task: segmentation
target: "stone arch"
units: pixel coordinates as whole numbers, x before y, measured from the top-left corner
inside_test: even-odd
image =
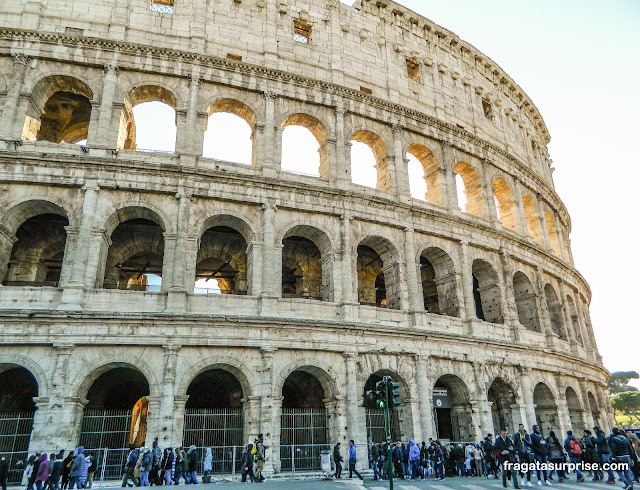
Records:
[[[528,234],[540,245],[544,245],[544,237],[542,231],[540,219],[537,208],[530,196],[526,195],[523,198],[524,210]]]
[[[128,368],[140,372],[147,381],[149,388],[149,396],[159,396],[160,392],[160,387],[156,376],[145,364],[137,359],[129,359],[123,360],[113,357],[102,356],[92,362],[85,365],[70,382],[68,391],[71,396],[79,397],[85,399],[93,383],[103,374],[115,368]]]
[[[358,301],[362,304],[366,304],[395,309],[401,309],[400,260],[400,256],[398,250],[389,239],[378,236],[367,236],[359,241],[357,245],[357,255]]]
[[[541,332],[539,311],[538,310],[537,296],[532,284],[528,277],[522,271],[517,271],[513,277],[513,286],[518,318],[521,324],[528,330],[536,332]]]
[[[450,316],[459,317],[460,313],[459,308],[457,290],[457,274],[455,265],[449,254],[441,248],[433,246],[424,249],[420,255],[419,261],[420,265],[420,278],[422,285],[422,289],[425,308],[428,312]]]
[[[540,426],[542,434],[548,436],[550,431],[556,431],[560,428],[557,402],[555,396],[547,384],[540,382],[535,385],[533,393],[533,403],[535,407],[536,424]]]
[[[435,381],[433,391],[436,429],[438,439],[446,439],[454,441],[471,441],[477,436],[472,421],[471,393],[467,385],[459,376],[451,374],[443,374]],[[446,394],[442,390],[446,390]]]
[[[585,429],[582,416],[584,410],[580,399],[576,391],[569,385],[565,390],[565,396],[572,430],[579,436],[584,429]]]
[[[280,370],[274,380],[275,397],[278,399],[284,395],[282,393],[284,384],[291,374],[298,371],[306,373],[316,378],[323,390],[325,399],[333,399],[337,394],[336,376],[332,374],[332,369],[328,366],[323,366],[315,360],[306,359],[299,359],[286,365],[283,369]]]
[[[37,397],[49,397],[49,380],[43,368],[36,362],[28,357],[21,355],[8,352],[9,353],[3,353],[1,362],[0,363],[0,373],[8,369],[17,368],[25,369],[34,379],[37,386]]]
[[[319,119],[315,116],[304,112],[293,112],[285,115],[281,124],[281,128],[285,129],[290,126],[299,126],[305,128],[312,134],[318,143],[319,164],[318,171],[318,175],[322,178],[328,178],[330,170],[329,148],[328,141],[328,133],[326,125]],[[282,148],[284,152],[284,144],[281,144]],[[294,169],[288,169],[294,171]]]
[[[407,148],[406,153],[415,157],[421,165],[423,170],[423,177],[426,183],[427,189],[424,199],[429,203],[442,206],[444,204],[443,193],[443,184],[438,161],[434,153],[428,148],[422,144],[414,143]]]
[[[497,208],[499,219],[502,225],[514,231],[518,231],[518,218],[516,202],[510,186],[503,178],[496,178],[493,182],[492,186]]]
[[[389,154],[388,146],[380,135],[367,129],[361,129],[354,132],[351,136],[350,140],[365,144],[370,148],[373,153],[375,161],[375,166],[377,177],[376,184],[376,188],[382,190],[392,190],[392,177],[390,174],[388,166]],[[352,163],[352,170],[353,168],[353,161]]]
[[[549,314],[549,317],[553,331],[558,335],[561,340],[567,341],[567,331],[565,327],[563,316],[562,307],[555,289],[551,284],[547,283],[544,287],[544,292]]]
[[[246,364],[242,363],[239,359],[227,356],[222,356],[216,355],[212,358],[203,359],[187,368],[177,380],[176,385],[176,395],[181,396],[186,395],[190,384],[201,374],[209,370],[218,369],[227,371],[237,379],[241,387],[245,397],[252,396],[255,392],[256,388],[250,382],[253,374]]]
[[[251,159],[250,163],[255,167],[257,159],[256,138],[257,112],[248,102],[237,100],[239,99],[223,96],[219,96],[208,104],[204,130],[203,145],[202,153],[204,158],[216,158],[216,155],[207,152],[207,133],[211,118],[214,114],[225,113],[239,117],[250,127],[251,155]],[[218,158],[223,160],[225,158]]]
[[[306,225],[294,225],[285,232],[282,238],[282,292],[284,297],[300,297],[320,299],[324,301],[333,301],[333,277],[332,246],[331,241],[326,232],[314,226]]]
[[[494,323],[503,323],[504,319],[502,309],[502,296],[498,274],[490,263],[481,259],[475,259],[472,265],[473,289],[473,293],[476,309],[476,315],[479,319]]]
[[[488,401],[492,403],[491,407],[494,429],[494,433],[498,433],[505,428],[510,435],[515,428],[515,422],[519,417],[514,413],[517,409],[515,406],[517,401],[516,396],[517,390],[509,383],[505,379],[500,377],[495,377],[489,386],[488,393]]]
[[[67,230],[69,223],[69,214],[62,206],[49,200],[31,199],[12,205],[3,216],[0,223],[10,234],[0,245],[0,277],[7,285],[50,286],[57,286],[61,276],[63,260],[67,244]]]
[[[91,115],[91,101],[95,94],[87,82],[75,76],[56,74],[43,77],[35,82],[31,89],[26,117],[22,135],[23,139],[32,140],[44,140],[56,143],[74,143],[87,138],[89,122]]]
[[[573,330],[575,339],[580,345],[585,346],[584,340],[582,334],[579,320],[578,313],[573,297],[568,293],[566,296],[566,303],[571,323],[571,327]]]
[[[458,174],[464,183],[464,191],[467,201],[464,211],[470,214],[481,217],[485,217],[485,207],[481,181],[478,172],[471,164],[460,161],[454,167],[454,173]]]
[[[127,221],[134,219],[144,219],[152,221],[161,227],[163,232],[170,233],[173,231],[170,225],[171,221],[167,215],[155,206],[147,203],[135,204],[129,204],[125,203],[123,206],[119,207],[108,216],[104,222],[103,228],[108,237],[111,235],[117,226]]]
[[[587,399],[589,410],[591,414],[592,422],[592,426],[602,427],[602,423],[601,412],[596,401],[595,397],[591,391],[587,391]]]
[[[222,226],[231,228],[241,234],[247,244],[249,244],[256,239],[257,234],[254,230],[251,224],[247,221],[245,217],[229,211],[225,211],[222,213],[217,213],[206,218],[199,227],[198,235],[202,236],[204,232],[213,227]]]
[[[132,111],[134,106],[147,102],[160,102],[166,104],[175,111],[178,106],[178,101],[176,96],[173,91],[160,82],[152,81],[135,84],[125,92],[124,103],[120,118],[120,125],[116,149],[134,150],[137,149],[136,138],[136,127]]]
[[[557,257],[561,257],[560,247],[557,234],[556,229],[555,221],[552,215],[547,211],[545,211],[545,219],[547,227],[547,231],[551,248],[553,252]]]

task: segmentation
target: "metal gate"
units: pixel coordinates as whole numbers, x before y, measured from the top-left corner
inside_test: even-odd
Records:
[[[128,447],[133,413],[131,410],[121,409],[90,409],[84,411],[82,419],[80,438],[79,445],[88,448],[100,448],[119,449]]]
[[[200,447],[218,447],[241,446],[246,445],[243,441],[243,417],[242,408],[226,408],[222,409],[187,409],[185,412],[183,438],[183,446],[187,447],[193,445]]]
[[[386,442],[386,431],[384,410],[376,409],[366,409],[366,421],[367,437],[369,442],[381,443]],[[396,411],[390,414],[391,436],[392,443],[400,440],[400,433],[399,422]]]
[[[29,443],[33,425],[34,412],[30,411],[0,411],[0,453],[6,453],[9,460],[9,473],[7,481],[10,484],[19,484],[21,481],[24,467],[15,469],[18,461],[26,461],[28,454]]]
[[[320,451],[330,448],[327,424],[327,413],[325,408],[299,408],[297,409],[282,409],[281,424],[280,458],[282,471],[307,470],[315,470],[320,469]]]

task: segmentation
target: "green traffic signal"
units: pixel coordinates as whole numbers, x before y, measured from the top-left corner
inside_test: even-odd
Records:
[[[401,402],[398,398],[400,397],[400,392],[395,390],[398,390],[400,386],[399,382],[394,382],[389,379],[388,384],[388,397],[387,401],[390,411],[401,404]]]

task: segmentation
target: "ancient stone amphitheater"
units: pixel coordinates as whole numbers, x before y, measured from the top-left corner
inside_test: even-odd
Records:
[[[115,449],[159,437],[161,446],[214,446],[218,471],[229,471],[234,449],[265,433],[268,470],[316,468],[318,451],[337,441],[382,441],[382,415],[362,396],[383,374],[399,380],[402,403],[392,420],[394,439],[472,441],[498,429],[540,423],[544,432],[612,425],[603,369],[588,314],[590,287],[574,267],[569,243],[570,216],[554,189],[547,127],[532,100],[496,63],[450,31],[390,0],[358,0],[351,6],[328,0],[0,0],[0,266],[4,281],[0,291],[0,452],[74,447]],[[240,117],[250,128],[251,165],[244,165],[203,156],[203,138],[211,118],[222,112]],[[174,110],[177,133],[174,152],[137,150],[134,106],[154,100]],[[314,134],[319,154],[317,176],[303,175],[281,168],[283,132],[300,125]],[[370,148],[375,189],[352,182],[351,150],[363,144]],[[418,161],[427,192],[412,198],[408,161]]]

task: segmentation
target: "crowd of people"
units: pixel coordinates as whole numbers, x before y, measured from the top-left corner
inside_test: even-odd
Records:
[[[389,471],[393,472],[394,478],[409,480],[432,478],[439,481],[451,476],[502,478],[503,486],[510,480],[516,489],[520,488],[519,480],[530,488],[533,473],[538,485],[552,485],[555,473],[558,483],[568,478],[568,468],[574,473],[578,483],[586,480],[580,463],[588,463],[587,475],[593,480],[616,484],[616,478],[608,463],[628,463],[628,469],[616,468],[620,481],[624,483],[625,490],[633,490],[633,483],[640,480],[640,439],[630,430],[613,429],[608,437],[599,427],[584,431],[583,436],[578,438],[570,430],[562,443],[552,430],[545,438],[538,425],[534,425],[530,434],[521,423],[517,431],[511,436],[504,429],[496,438],[490,433],[481,442],[464,444],[443,444],[438,440],[429,439],[419,445],[412,439],[407,444],[396,442],[391,445],[371,443],[368,449],[369,466],[373,471],[373,480],[389,479]],[[198,473],[202,464],[202,483],[210,483],[213,459],[211,448],[205,448],[202,456],[196,446],[160,449],[156,438],[151,447],[131,447],[122,467],[122,487],[161,485],[198,484]],[[84,447],[78,447],[74,451],[45,454],[36,453],[27,460],[24,470],[28,490],[67,490],[92,488],[97,462],[94,453],[85,454]],[[263,435],[259,434],[252,444],[245,446],[240,459],[241,482],[264,482],[265,447]],[[342,478],[343,456],[340,443],[336,443],[331,454],[332,472],[326,476]],[[350,440],[347,452],[349,477],[364,478],[357,470],[358,453],[355,442]],[[3,455],[0,459],[0,482],[4,490],[10,465]],[[531,471],[522,469],[522,463],[537,464],[541,469]],[[390,450],[391,465],[387,464]],[[550,469],[546,463],[555,464]]]
[[[391,468],[395,478],[410,480],[432,478],[439,480],[454,476],[465,477],[484,477],[502,478],[503,486],[507,488],[507,481],[511,480],[515,488],[520,488],[518,476],[525,485],[531,487],[532,471],[522,469],[524,462],[531,468],[536,462],[541,469],[535,471],[536,484],[551,486],[555,475],[560,483],[568,478],[567,466],[561,463],[573,463],[573,471],[578,482],[584,482],[585,478],[581,468],[581,463],[588,463],[589,470],[587,474],[595,481],[605,481],[610,484],[616,484],[614,472],[606,463],[628,463],[629,470],[616,470],[626,490],[632,490],[634,481],[638,483],[640,475],[640,439],[630,430],[623,431],[615,427],[608,436],[598,427],[594,427],[593,432],[585,429],[583,436],[578,439],[570,430],[562,443],[552,430],[545,438],[538,425],[534,425],[530,434],[521,423],[516,432],[510,436],[505,429],[495,438],[489,433],[482,442],[465,444],[444,444],[431,438],[419,445],[412,439],[407,445],[396,441],[391,448]],[[380,444],[372,442],[369,449],[369,463],[374,475],[374,480],[388,478],[389,467],[387,463],[389,448],[386,443]],[[517,463],[523,463],[518,466],[523,471],[515,471],[510,468]],[[340,477],[339,464],[336,463],[336,477]],[[334,461],[339,456],[334,447]]]

